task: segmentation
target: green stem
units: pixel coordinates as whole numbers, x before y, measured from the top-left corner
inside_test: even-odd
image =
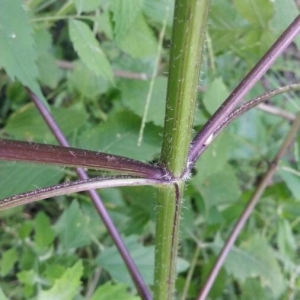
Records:
[[[179,219],[182,202],[181,196],[184,190],[185,171],[188,163],[187,160],[191,138],[194,115],[197,87],[199,78],[203,45],[205,40],[207,19],[210,0],[176,0],[175,7],[171,54],[166,109],[165,126],[161,157],[161,163],[168,169],[171,178],[178,180],[178,184],[161,188],[158,192],[156,239],[155,276],[154,299],[173,299],[174,288],[174,284],[176,276],[176,262],[179,233]]]

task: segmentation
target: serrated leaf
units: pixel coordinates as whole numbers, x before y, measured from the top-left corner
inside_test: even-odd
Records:
[[[104,53],[100,47],[99,43],[94,36],[90,28],[84,22],[76,20],[69,20],[69,35],[74,47],[83,63],[93,72],[98,76],[102,76],[103,78],[113,82],[113,73],[109,62]]]
[[[135,236],[129,236],[131,237],[124,238],[124,242],[131,255],[140,271],[142,276],[147,284],[153,284],[154,264],[154,246],[145,247],[138,242],[138,238]],[[127,285],[127,286],[132,287],[132,281],[123,261],[122,260],[118,251],[115,247],[111,247],[104,250],[96,259],[96,263],[107,270],[116,282],[121,282]],[[188,268],[189,264],[188,262],[184,260],[179,258],[177,265],[177,272],[183,272]]]
[[[34,39],[35,39],[38,56],[37,64],[39,72],[39,80],[44,84],[54,89],[57,85],[59,80],[59,69],[56,62],[55,57],[51,54],[50,50],[52,45],[52,40],[50,33],[44,29],[35,31],[34,35]]]
[[[213,114],[220,106],[225,100],[229,94],[229,92],[222,79],[223,78],[215,78],[209,85],[207,90],[204,95],[203,100],[205,107],[210,114]]]
[[[155,155],[159,153],[161,140],[159,135],[161,131],[159,128],[151,124],[147,124],[141,146],[139,148],[137,144],[141,122],[140,118],[128,111],[121,111],[110,117],[105,123],[102,123],[98,126],[84,132],[79,138],[79,147],[102,152],[109,152],[114,154],[121,155],[140,160],[147,161],[153,159]]]
[[[115,36],[117,40],[128,33],[129,29],[131,29],[136,20],[137,16],[140,14],[143,4],[143,0],[111,0],[110,3],[110,8],[113,14],[114,30]]]
[[[90,300],[105,300],[109,299],[120,300],[138,300],[141,298],[136,296],[131,295],[127,292],[127,288],[125,285],[119,284],[114,284],[114,285],[110,282],[100,286],[95,292],[93,296]]]
[[[54,227],[55,231],[59,237],[62,247],[66,250],[72,249],[84,246],[90,243],[92,238],[89,232],[89,228],[88,226],[89,222],[89,218],[83,214],[81,210],[77,201],[73,200],[68,208],[64,210],[63,214],[62,214],[57,222]]]
[[[2,188],[0,190],[0,199],[6,197],[11,196],[17,193],[25,192],[31,190],[56,184],[60,181],[63,175],[61,168],[53,166],[38,165],[34,164],[24,163],[20,163],[8,162],[0,161],[0,179]]]
[[[268,287],[272,293],[274,298],[278,298],[282,293],[286,287],[281,271],[272,251],[265,238],[258,235],[256,235],[251,237],[248,241],[244,242],[239,248],[233,246],[226,260],[224,265],[228,273],[232,274],[235,278],[241,282],[243,282],[248,278],[259,277],[263,286],[268,286]],[[221,250],[222,244],[219,237],[217,237],[212,247],[216,254]]]
[[[36,245],[38,249],[46,249],[53,241],[55,237],[54,231],[51,227],[50,219],[49,218],[45,213],[41,212],[39,212],[37,216],[35,218],[35,233],[34,237],[35,245]]]
[[[23,85],[29,87],[47,106],[47,102],[43,95],[37,82],[38,73],[37,64],[36,66],[37,55],[34,46],[34,42],[32,34],[32,29],[30,25],[28,17],[23,7],[22,1],[0,1],[0,54],[0,67],[3,67],[12,80],[18,79]]]
[[[217,54],[223,51],[227,51],[231,48],[232,44],[235,45],[234,40],[235,42],[240,35],[244,33],[244,20],[237,14],[236,9],[230,5],[225,1],[216,1],[212,3],[211,10],[209,16],[208,28],[210,36],[211,37],[214,51]]]
[[[1,261],[0,268],[0,276],[3,277],[5,276],[11,271],[18,259],[18,254],[16,248],[12,248],[2,253],[2,257],[0,263]]]
[[[70,268],[67,268],[62,277],[56,280],[52,288],[48,291],[43,290],[39,293],[38,298],[40,300],[73,300],[78,293],[81,286],[81,282],[80,279],[83,274],[83,267],[82,262],[80,259],[75,265]]]
[[[140,14],[136,19],[134,26],[130,29],[128,33],[118,40],[117,39],[117,44],[120,48],[122,50],[133,57],[140,58],[155,56],[157,53],[157,42],[154,35],[152,31],[146,22],[144,17]]]
[[[145,81],[137,80],[121,80],[119,87],[122,93],[122,101],[124,105],[139,116],[142,117],[144,113],[145,104],[149,93],[150,80]],[[163,77],[159,77],[155,79],[151,98],[148,112],[146,122],[152,121],[155,125],[163,127],[164,123],[165,106],[165,102],[167,90],[167,78]]]

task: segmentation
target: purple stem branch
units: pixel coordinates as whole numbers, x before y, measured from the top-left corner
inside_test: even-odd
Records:
[[[147,286],[144,281],[128,250],[125,245],[118,231],[108,213],[98,193],[94,190],[87,191],[93,203],[102,220],[108,231],[118,250],[126,265],[134,283],[142,299],[149,300],[152,298]],[[69,147],[69,144],[59,127],[50,113],[37,96],[29,90],[27,89],[28,94],[34,103],[47,124],[60,144],[65,147]],[[80,168],[77,168],[77,173],[80,179],[87,180],[88,176],[84,170]]]
[[[270,98],[283,93],[293,90],[300,90],[300,84],[293,84],[278,88],[272,91],[268,92],[253,99],[245,103],[236,109],[232,112],[225,118],[223,119],[221,124],[217,127],[212,136],[211,141],[212,141],[230,124],[236,119],[247,112],[251,109],[257,106],[261,105],[262,102],[266,101]],[[285,115],[283,116],[288,117],[289,120],[293,121],[295,120],[295,116],[289,112],[283,111]],[[207,149],[210,144],[211,143],[206,143],[199,151],[199,155],[200,155]],[[278,109],[277,114],[278,116],[280,112],[283,112],[279,109]],[[273,110],[275,109],[273,106]]]
[[[200,155],[202,147],[205,146],[207,140],[222,123],[225,118],[232,112],[235,107],[255,84],[266,72],[277,58],[293,40],[300,31],[300,14],[281,35],[267,52],[251,70],[229,96],[196,136],[192,142],[189,155],[190,167],[196,162]]]
[[[104,153],[68,147],[64,147],[52,145],[10,140],[4,139],[0,139],[0,159],[16,161],[27,161],[33,163],[43,163],[54,164],[73,167],[80,167],[103,170],[121,172],[132,175],[145,178],[159,179],[164,176],[164,171],[158,167],[135,160],[120,156]]]
[[[113,177],[96,177],[92,178],[68,182],[34,190],[27,192],[11,196],[7,198],[1,199],[0,204],[0,211],[8,209],[33,202],[63,195],[98,189],[127,186],[160,186],[174,184],[173,182],[168,181],[164,181],[152,179],[138,178],[119,176]]]

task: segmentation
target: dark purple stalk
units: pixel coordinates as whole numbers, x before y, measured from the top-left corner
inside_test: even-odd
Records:
[[[144,281],[128,250],[123,242],[121,237],[118,231],[108,213],[98,193],[94,190],[87,191],[93,203],[102,220],[108,231],[118,250],[126,265],[136,287],[142,299],[149,300],[152,298],[147,286]],[[50,113],[42,103],[38,97],[33,93],[27,89],[29,95],[47,124],[60,144],[65,147],[69,147],[69,143],[66,139]],[[80,179],[84,180],[89,178],[84,170],[80,168],[77,168],[77,173]]]
[[[225,118],[231,113],[236,105],[265,73],[277,58],[294,39],[300,30],[300,14],[281,35],[267,52],[251,70],[229,96],[215,113],[204,126],[196,136],[192,142],[189,155],[190,167],[196,162],[200,155],[202,149],[205,145],[207,140],[222,123]]]
[[[67,147],[19,141],[0,139],[0,159],[4,160],[21,161],[27,161],[33,163],[41,163],[54,164],[66,166],[79,167],[122,172],[124,173],[151,179],[158,179],[162,178],[164,174],[163,170],[157,167],[138,161],[124,157],[115,155],[92,151]]]

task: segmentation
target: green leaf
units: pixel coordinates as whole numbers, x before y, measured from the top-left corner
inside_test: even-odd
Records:
[[[32,220],[27,220],[23,222],[22,223],[18,229],[18,236],[22,239],[28,238],[31,233],[31,232],[33,228],[33,224]]]
[[[80,14],[83,12],[91,12],[99,8],[100,4],[101,4],[102,0],[73,0],[74,3],[76,8],[77,13]]]
[[[0,286],[0,300],[8,300],[8,299],[5,295]]]
[[[124,238],[124,242],[132,257],[140,271],[142,276],[147,284],[153,284],[154,264],[154,246],[145,247],[140,244],[136,236],[131,236],[127,238]],[[120,255],[115,246],[105,249],[96,259],[96,263],[100,266],[104,268],[109,272],[115,282],[122,282],[128,286],[133,287],[132,279],[131,278],[124,263],[121,258]],[[178,259],[178,265],[177,272],[182,272],[186,270],[189,265],[186,261],[182,259]]]
[[[54,231],[51,227],[50,219],[49,218],[45,213],[41,212],[39,212],[37,216],[35,218],[35,232],[34,239],[35,243],[39,250],[40,249],[46,249],[53,241],[55,237]]]
[[[200,193],[204,199],[207,206],[211,207],[217,205],[225,204],[235,202],[239,200],[241,193],[238,181],[233,169],[228,165],[223,166],[223,170],[213,174],[209,176],[204,179],[197,180],[197,176],[193,181],[193,185]]]
[[[197,173],[193,180],[203,180],[209,176],[222,170],[229,158],[228,156],[231,146],[231,140],[230,136],[227,132],[223,132],[220,136],[217,137],[199,159],[196,164],[197,169]]]
[[[145,81],[137,80],[121,80],[119,87],[122,93],[122,103],[128,108],[142,118],[144,111],[145,105],[149,90],[150,80]],[[159,77],[155,79],[147,117],[146,122],[152,121],[155,125],[163,127],[164,123],[165,106],[165,102],[167,90],[167,77]]]
[[[16,248],[12,248],[2,253],[0,272],[0,276],[4,277],[5,276],[13,269],[14,265],[18,260],[19,257],[17,252]]]
[[[19,281],[24,284],[28,285],[32,285],[31,286],[35,284],[38,278],[37,275],[34,270],[27,270],[29,271],[24,271],[18,272],[17,276]]]
[[[140,298],[141,297],[130,295],[127,291],[127,287],[124,285],[120,284],[116,284],[114,285],[110,282],[100,286],[95,292],[93,296],[90,300],[105,300],[109,299],[120,300],[139,300]]]
[[[237,13],[233,6],[229,5],[227,1],[216,1],[212,3],[211,10],[209,17],[208,28],[210,36],[212,40],[213,48],[214,52],[217,54],[223,51],[227,52],[235,45],[238,38],[244,31],[244,21]]]
[[[278,172],[280,176],[283,180],[292,194],[295,199],[300,200],[300,176],[298,176],[290,172],[285,171],[284,169],[280,169]]]
[[[101,76],[97,76],[92,72],[84,65],[81,63],[74,63],[74,67],[69,76],[68,81],[69,87],[71,91],[75,91],[85,98],[95,100],[97,96],[101,95],[107,91],[109,87],[109,82],[102,77]]]
[[[51,132],[43,119],[36,109],[34,105],[30,103],[24,106],[19,110],[12,114],[8,120],[5,128],[5,132],[17,138],[31,141],[40,142],[56,143],[55,139],[52,132]],[[84,124],[87,119],[87,115],[84,109],[81,105],[75,107],[63,108],[58,108],[54,107],[51,109],[53,117],[58,124],[65,135],[69,135]]]
[[[161,29],[162,25],[165,20],[166,14],[166,8],[168,5],[169,9],[167,19],[167,26],[171,28],[173,22],[174,8],[175,1],[163,0],[144,0],[143,9],[143,11],[147,17],[155,23],[159,23],[159,27],[157,28]]]
[[[234,276],[238,280],[243,283],[248,278],[259,277],[263,286],[267,286],[272,293],[274,298],[278,298],[286,288],[286,284],[283,278],[282,273],[276,260],[272,249],[268,244],[265,238],[259,235],[255,235],[241,245],[239,248],[233,246],[225,262],[226,271]],[[216,254],[221,250],[222,244],[218,236],[212,247]]]
[[[147,124],[141,146],[139,148],[137,144],[141,122],[140,118],[128,111],[121,111],[112,116],[104,123],[102,123],[98,126],[84,132],[79,138],[79,148],[83,147],[92,150],[104,152],[109,152],[114,154],[121,155],[140,160],[147,161],[153,159],[155,155],[159,153],[160,149],[161,138],[159,135],[161,131],[160,129],[151,124]]]
[[[278,224],[277,239],[278,246],[280,253],[286,257],[291,263],[291,258],[293,258],[297,249],[297,244],[290,224],[287,220],[283,219],[284,220],[280,220],[279,224]]]
[[[242,294],[241,298],[238,299],[243,300],[255,300],[260,299],[269,300],[273,300],[272,294],[271,294],[267,291],[266,287],[261,286],[258,280],[250,278],[246,280],[246,282],[238,286],[241,288],[241,294]]]
[[[225,100],[229,94],[228,90],[223,81],[222,78],[216,78],[216,79],[212,81],[209,85],[207,90],[204,95],[203,100],[205,107],[210,114],[213,114],[220,106]]]
[[[113,73],[109,62],[104,53],[100,47],[99,43],[94,36],[90,28],[84,22],[76,20],[69,20],[69,35],[74,47],[83,63],[93,72],[98,76],[102,76],[103,78],[113,82]]]
[[[269,22],[273,15],[273,6],[271,2],[272,1],[260,0],[234,0],[234,3],[238,12],[247,20],[251,23],[251,24],[256,25],[262,28],[267,28]]]
[[[25,163],[20,163],[8,162],[0,161],[0,178],[1,184],[3,188],[0,189],[0,199],[6,197],[11,196],[17,193],[25,192],[31,190],[56,184],[60,181],[63,175],[61,168],[53,166],[48,166]]]
[[[18,79],[23,85],[29,87],[47,106],[47,102],[43,95],[37,82],[38,72],[36,63],[37,55],[34,48],[34,42],[28,17],[23,7],[24,7],[22,1],[0,1],[0,29],[0,67],[3,67],[12,80]]]
[[[141,234],[145,231],[145,227],[150,221],[155,222],[155,207],[156,203],[153,192],[154,192],[153,187],[144,187],[126,188],[122,188],[122,193],[126,199],[130,204],[127,211],[123,213],[130,217],[127,221],[125,227],[122,231],[122,233],[129,234]]]
[[[54,228],[56,232],[59,237],[62,247],[66,250],[82,247],[89,244],[92,238],[89,232],[89,228],[88,226],[89,222],[89,218],[83,214],[81,210],[77,201],[73,200],[68,208],[64,210],[64,211],[55,225]]]
[[[139,15],[136,20],[133,27],[129,31],[129,32],[116,42],[120,49],[133,57],[142,58],[154,56],[157,54],[157,42],[154,35],[152,31],[147,24],[143,16]]]
[[[52,40],[51,36],[49,32],[45,30],[38,30],[34,32],[34,37],[36,44],[38,55],[37,65],[39,72],[39,79],[44,85],[48,86],[53,89],[57,86],[59,80],[60,74],[59,69],[57,65],[55,57],[50,52],[52,45]]]
[[[111,0],[110,3],[110,8],[113,14],[114,30],[115,36],[117,40],[119,39],[128,33],[129,29],[131,29],[135,23],[137,17],[140,13],[143,5],[143,0]]]
[[[81,286],[81,282],[80,279],[83,274],[83,267],[82,262],[80,259],[73,267],[66,269],[62,277],[56,280],[55,283],[51,289],[46,291],[42,290],[39,294],[38,299],[41,300],[73,300],[78,293]]]

